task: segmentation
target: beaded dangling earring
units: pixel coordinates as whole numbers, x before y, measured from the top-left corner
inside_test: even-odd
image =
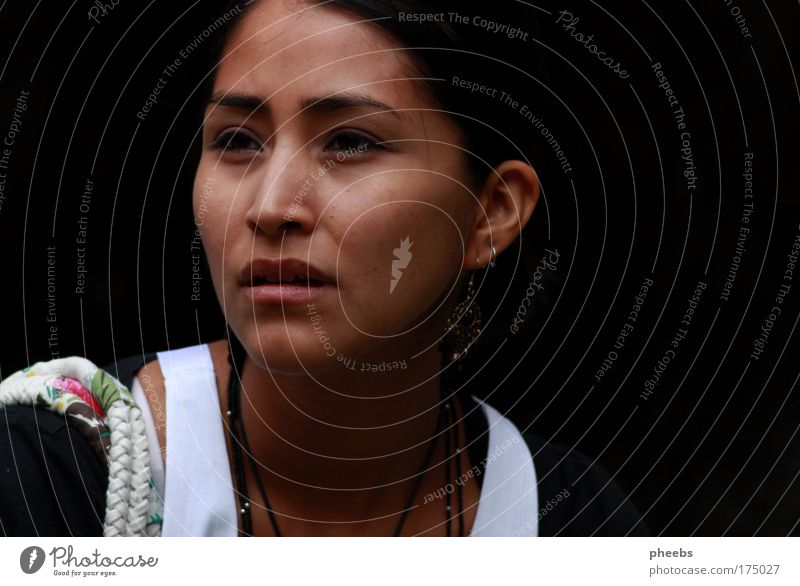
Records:
[[[466,355],[469,349],[482,330],[482,319],[480,307],[475,299],[475,288],[474,283],[475,271],[473,271],[467,284],[466,296],[460,301],[447,321],[446,333],[452,337],[448,352],[448,358],[454,362],[459,360]],[[496,266],[496,250],[492,245],[492,257],[486,269]],[[480,258],[477,262],[480,266]]]

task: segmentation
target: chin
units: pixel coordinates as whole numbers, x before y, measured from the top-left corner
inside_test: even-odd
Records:
[[[341,368],[341,364],[337,361],[338,349],[328,342],[328,349],[314,336],[294,336],[290,339],[282,325],[280,334],[262,334],[258,336],[254,333],[249,339],[244,341],[250,358],[261,368],[276,374],[306,376],[331,372]]]

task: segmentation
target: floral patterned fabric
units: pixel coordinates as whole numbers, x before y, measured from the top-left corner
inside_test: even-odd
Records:
[[[87,442],[108,473],[112,451],[111,431],[107,414],[112,405],[121,400],[127,407],[138,408],[128,388],[107,372],[82,357],[67,357],[34,364],[14,373],[0,382],[0,408],[10,405],[35,405],[65,416]],[[149,503],[147,523],[150,527],[147,534],[159,534],[163,516],[163,509],[151,478],[149,495],[147,499]]]

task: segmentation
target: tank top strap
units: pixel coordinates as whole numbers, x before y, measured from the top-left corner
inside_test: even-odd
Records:
[[[203,344],[157,353],[165,384],[167,424],[163,536],[236,536],[238,532],[238,519],[214,369],[208,345]]]
[[[479,503],[470,537],[511,536],[533,537],[538,536],[538,517],[539,501],[537,487],[537,478],[532,456],[524,438],[512,421],[505,417],[489,404],[473,396],[483,407],[489,429],[488,449],[485,460],[481,462],[476,472],[484,475]]]

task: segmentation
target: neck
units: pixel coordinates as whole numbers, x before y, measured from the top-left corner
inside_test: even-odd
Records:
[[[247,358],[242,373],[241,404],[242,414],[256,462],[262,462],[261,473],[272,499],[274,494],[290,495],[293,502],[314,503],[313,514],[320,518],[350,517],[375,512],[388,506],[393,509],[409,494],[432,442],[441,408],[440,382],[441,354],[434,348],[415,358],[408,368],[384,372],[363,372],[345,367],[322,377],[282,375],[263,369]],[[444,435],[440,435],[430,466],[430,475],[437,468],[443,478],[433,482],[444,483]]]

